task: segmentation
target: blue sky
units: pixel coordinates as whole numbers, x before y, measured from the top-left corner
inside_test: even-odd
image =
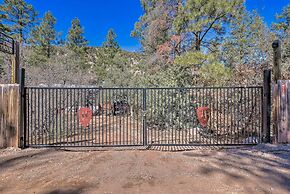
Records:
[[[141,10],[140,0],[66,0],[27,0],[28,3],[32,4],[42,17],[47,10],[50,10],[57,19],[56,29],[63,32],[65,36],[71,24],[71,20],[76,17],[78,17],[85,29],[85,38],[90,41],[90,45],[97,46],[101,45],[104,40],[109,28],[113,28],[118,36],[117,39],[123,49],[131,51],[136,51],[140,46],[137,40],[130,37],[130,33],[134,26],[134,24],[142,14],[142,8]],[[256,9],[269,25],[275,20],[275,14],[281,12],[282,8],[288,4],[290,4],[290,0],[246,0],[246,5],[249,10]],[[1,4],[4,0],[0,0]]]

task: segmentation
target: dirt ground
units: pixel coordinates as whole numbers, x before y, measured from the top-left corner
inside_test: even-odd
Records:
[[[134,149],[130,150],[101,150],[63,149],[27,149],[23,150],[13,149],[0,150],[0,193],[68,193],[72,194],[87,193],[206,193],[273,193],[277,194],[290,193],[290,146],[259,145],[254,147],[243,147],[227,149],[201,147],[187,148],[188,150],[175,152],[171,151],[160,151],[158,147],[147,150]]]

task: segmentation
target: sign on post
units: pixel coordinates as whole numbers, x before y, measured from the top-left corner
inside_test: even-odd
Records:
[[[12,54],[12,56],[15,52],[14,51],[14,42],[13,38],[10,37],[1,32],[0,33],[0,51],[8,54]]]

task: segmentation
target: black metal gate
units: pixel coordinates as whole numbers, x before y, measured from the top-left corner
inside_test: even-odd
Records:
[[[262,118],[262,87],[239,87],[175,88],[63,88],[41,87],[25,87],[26,107],[26,122],[25,143],[27,147],[56,146],[60,147],[81,146],[89,147],[124,146],[165,145],[229,145],[256,144],[261,142]]]

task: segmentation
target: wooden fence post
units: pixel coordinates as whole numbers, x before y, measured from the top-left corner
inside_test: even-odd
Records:
[[[272,45],[273,50],[274,52],[273,61],[274,65],[273,68],[274,78],[273,78],[275,83],[277,83],[280,78],[281,80],[281,63],[282,58],[281,45],[281,41],[279,40],[275,40]]]
[[[263,83],[263,124],[262,139],[263,143],[270,143],[270,134],[271,116],[271,70],[264,70]]]
[[[273,65],[274,63],[273,69],[274,79],[273,77],[274,83],[276,86],[277,84],[279,79],[281,79],[281,61],[282,57],[281,48],[281,42],[280,40],[276,40],[272,43],[273,53]],[[278,116],[278,95],[275,95],[273,101],[273,128],[274,142],[277,143],[278,143],[278,126],[277,128]],[[276,87],[275,91],[277,89]]]
[[[15,52],[12,56],[12,70],[11,74],[12,73],[11,78],[12,80],[11,79],[12,84],[18,83],[19,85],[20,81],[20,71],[19,73],[20,67],[20,49],[19,42],[16,41],[14,46],[15,48]]]
[[[19,147],[19,135],[20,121],[19,117],[20,111],[20,100],[19,85],[15,84],[0,84],[0,148],[15,147]]]

